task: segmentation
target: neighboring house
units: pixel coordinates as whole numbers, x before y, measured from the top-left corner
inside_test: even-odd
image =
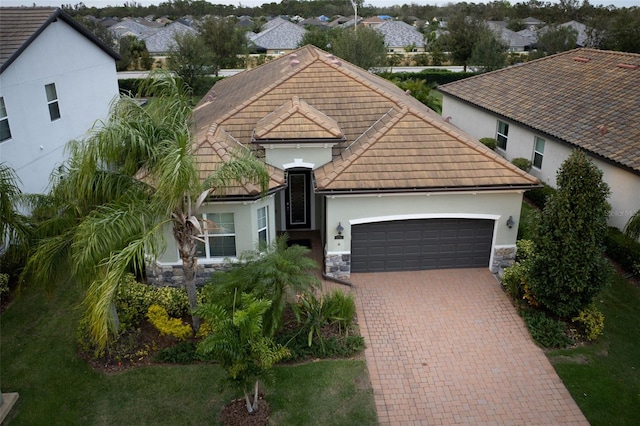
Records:
[[[134,19],[125,18],[117,23],[108,27],[109,30],[114,36],[118,40],[123,37],[128,36],[133,36],[141,39],[147,36],[154,34],[158,27],[151,27],[144,24],[148,21],[141,19],[134,20]]]
[[[163,56],[167,54],[171,48],[175,47],[175,38],[176,34],[182,35],[186,33],[197,35],[198,33],[195,29],[178,22],[174,22],[159,29],[153,34],[142,37],[145,42],[148,52],[153,56]]]
[[[384,36],[385,43],[389,53],[406,53],[408,48],[410,52],[424,52],[425,50],[424,35],[413,27],[412,26],[401,21],[386,21],[374,29]]]
[[[525,36],[506,28],[506,22],[502,21],[488,21],[487,23],[490,29],[503,41],[508,45],[509,52],[520,52],[529,51],[533,43],[532,43],[531,39]]]
[[[266,64],[219,81],[194,109],[195,150],[203,180],[235,149],[248,148],[266,162],[272,174],[267,196],[262,198],[256,185],[248,184],[231,188],[206,203],[201,210],[203,217],[216,223],[219,227],[204,234],[199,249],[199,268],[209,270],[222,263],[225,257],[233,258],[263,242],[271,242],[279,232],[289,232],[293,240],[297,230],[320,232],[325,255],[324,273],[337,278],[348,278],[352,272],[364,272],[476,267],[496,269],[506,259],[513,259],[523,192],[539,185],[538,181],[456,128],[390,82],[312,46],[306,46]],[[149,268],[151,280],[170,282],[173,268],[179,268],[180,262],[176,247],[170,244],[155,268]]]
[[[276,18],[263,26],[264,30],[256,34],[249,39],[255,46],[259,52],[264,52],[270,55],[278,55],[289,52],[297,48],[307,30],[291,22],[280,18]]]
[[[0,8],[0,162],[5,162],[15,170],[22,183],[21,188],[25,193],[42,193],[46,191],[52,171],[67,159],[63,148],[69,140],[82,138],[98,119],[107,118],[110,103],[119,95],[115,62],[119,56],[59,8]]]
[[[387,21],[386,20],[378,16],[371,16],[373,17],[368,17],[364,19],[360,22],[360,25],[369,28],[376,28],[380,25]]]
[[[545,22],[532,17],[528,17],[523,19],[522,18],[522,23],[529,29],[533,31],[537,30],[545,25]]]
[[[441,86],[439,90],[443,93],[443,115],[453,124],[477,138],[494,137],[499,141],[497,151],[510,160],[517,157],[525,157],[533,162],[532,174],[551,186],[556,186],[556,171],[574,148],[584,150],[604,174],[604,179],[611,188],[610,203],[612,207],[609,224],[623,229],[630,216],[640,208],[640,104],[638,92],[640,85],[640,55],[636,54],[581,48]]]
[[[587,26],[579,22],[573,20],[562,24],[561,23],[560,27],[568,27],[574,29],[577,33],[577,38],[576,43],[577,47],[587,47],[588,41]]]

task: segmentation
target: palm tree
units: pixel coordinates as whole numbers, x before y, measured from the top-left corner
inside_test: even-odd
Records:
[[[272,338],[264,335],[263,328],[263,318],[272,301],[261,299],[257,299],[252,295],[244,293],[240,297],[240,307],[235,306],[229,311],[218,305],[212,304],[205,304],[197,310],[211,326],[213,332],[201,342],[198,347],[199,352],[218,361],[227,374],[227,380],[233,386],[243,390],[248,412],[253,414],[258,408],[258,402],[259,380],[268,378],[271,367],[291,354],[288,349],[273,342]],[[251,401],[249,391],[253,387],[253,402]]]
[[[0,253],[7,245],[15,243],[20,245],[28,240],[29,236],[29,228],[27,218],[19,212],[18,207],[23,200],[23,195],[19,187],[19,178],[16,176],[15,171],[4,163],[0,163]]]
[[[624,233],[631,238],[636,240],[640,239],[640,209],[631,216],[629,220],[626,224],[624,229]]]
[[[197,306],[197,295],[194,280],[197,269],[196,243],[202,231],[198,210],[205,200],[236,182],[246,180],[259,183],[262,190],[266,191],[269,177],[265,165],[245,150],[236,153],[203,183],[199,178],[196,158],[192,151],[192,113],[188,87],[178,79],[166,74],[152,76],[140,87],[140,92],[151,98],[146,106],[130,96],[124,96],[112,105],[108,119],[96,126],[85,141],[69,143],[70,159],[63,177],[54,187],[51,194],[54,216],[45,224],[59,230],[43,240],[28,264],[28,271],[38,281],[43,280],[65,258],[73,278],[89,287],[85,301],[91,338],[101,348],[105,348],[119,327],[113,301],[117,288],[131,268],[141,274],[146,258],[154,259],[164,250],[163,229],[171,225],[182,263],[184,282],[189,298],[194,329],[199,329],[199,319],[194,313]],[[66,218],[65,225],[56,224],[61,217]]]

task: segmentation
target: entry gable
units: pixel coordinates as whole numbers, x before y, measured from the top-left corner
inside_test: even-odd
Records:
[[[271,141],[298,141],[326,139],[343,139],[344,135],[336,121],[319,111],[297,96],[293,96],[290,100],[274,111],[263,118],[259,121],[254,132],[254,141],[258,142]]]

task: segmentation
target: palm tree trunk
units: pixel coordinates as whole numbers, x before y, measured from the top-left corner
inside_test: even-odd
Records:
[[[253,411],[257,412],[258,410],[259,383],[256,379],[254,393],[253,407]]]
[[[249,413],[252,414],[254,413],[253,407],[250,400],[249,394],[246,389],[244,386],[243,391],[245,398],[246,406]]]
[[[195,283],[195,279],[197,268],[197,259],[194,255],[193,257],[187,257],[182,259],[183,266],[184,282],[185,289],[186,289],[192,314],[192,321],[193,327],[195,334],[199,330],[200,324],[200,318],[193,313],[197,307],[197,292]]]

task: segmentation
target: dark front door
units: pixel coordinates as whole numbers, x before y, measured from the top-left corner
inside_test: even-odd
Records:
[[[311,176],[310,171],[288,171],[288,187],[286,191],[286,211],[287,217],[286,221],[287,229],[302,229],[311,227],[311,184],[310,186]]]

